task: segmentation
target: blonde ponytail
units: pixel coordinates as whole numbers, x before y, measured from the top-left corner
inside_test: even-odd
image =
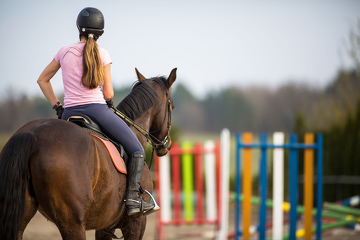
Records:
[[[104,84],[104,71],[103,66],[100,55],[99,49],[97,44],[96,41],[98,37],[94,35],[89,36],[84,47],[83,54],[83,69],[82,84],[87,87],[91,89],[93,89]]]

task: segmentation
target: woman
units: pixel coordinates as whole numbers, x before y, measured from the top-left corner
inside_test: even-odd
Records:
[[[43,93],[56,111],[59,118],[65,119],[72,114],[84,114],[89,116],[92,120],[98,124],[104,133],[115,141],[121,144],[130,158],[127,165],[127,178],[126,207],[128,216],[144,211],[152,210],[155,205],[144,201],[139,195],[140,183],[145,161],[145,154],[142,146],[134,134],[124,121],[108,108],[107,103],[113,98],[114,94],[110,70],[110,66],[112,62],[108,53],[105,49],[99,48],[96,41],[104,32],[104,18],[102,12],[95,8],[84,8],[79,14],[77,20],[77,27],[79,31],[80,42],[67,46],[61,48],[50,63],[44,70],[37,81]],[[61,67],[64,89],[64,108],[60,103],[53,90],[50,80]]]

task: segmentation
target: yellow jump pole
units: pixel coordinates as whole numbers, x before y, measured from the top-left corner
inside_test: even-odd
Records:
[[[252,150],[251,148],[247,148],[245,147],[243,151],[243,182],[242,186],[243,192],[243,198],[242,209],[243,217],[242,221],[243,225],[243,239],[250,239],[251,216],[251,208],[252,186]],[[244,144],[251,144],[252,142],[252,134],[250,133],[244,133],[243,136],[243,140],[242,140]]]
[[[304,151],[304,207],[305,208],[304,215],[304,231],[305,229],[304,239],[308,240],[312,239],[312,221],[313,199],[313,193],[314,191],[313,186],[314,164],[314,150],[311,148],[306,148]],[[312,145],[314,142],[314,134],[312,133],[306,133],[304,143],[308,145]]]

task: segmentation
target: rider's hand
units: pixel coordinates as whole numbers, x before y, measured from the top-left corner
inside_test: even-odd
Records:
[[[107,103],[107,104],[109,108],[114,108],[112,99],[105,102]]]
[[[64,111],[64,109],[62,105],[59,105],[55,110],[59,120],[60,119],[62,118],[62,115]]]

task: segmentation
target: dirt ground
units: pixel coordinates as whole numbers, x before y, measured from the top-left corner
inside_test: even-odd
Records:
[[[61,236],[56,226],[52,223],[48,221],[38,212],[31,221],[25,231],[23,240],[62,240]],[[214,239],[212,238],[199,236],[200,234],[207,236],[213,236],[216,232],[213,226],[205,226],[201,227],[195,226],[184,226],[180,227],[174,226],[169,226],[165,228],[167,240],[176,239],[187,239],[191,240],[210,239]],[[156,214],[148,215],[147,223],[147,227],[144,236],[143,240],[154,240],[158,238],[155,237],[156,229]],[[95,231],[91,230],[86,232],[86,240],[95,240]],[[122,235],[120,230],[116,230],[115,234],[119,237],[123,236]]]
[[[39,213],[37,213],[28,226],[25,231],[24,240],[60,240],[62,239],[58,230],[54,224],[48,221]],[[197,226],[177,227],[166,227],[166,232],[168,239],[188,239],[186,240],[214,239],[213,237],[214,231],[213,227],[205,226],[201,227]],[[350,229],[344,228],[339,228],[337,229],[331,230],[324,232],[322,236],[324,240],[360,240],[360,231],[355,231]],[[148,221],[146,230],[143,240],[154,240],[156,231],[156,214],[148,215]],[[95,240],[95,231],[87,231],[87,240]],[[120,229],[116,231],[116,236],[122,236]],[[230,231],[233,231],[232,226],[233,224],[230,220]],[[190,232],[197,233],[195,234],[190,234]]]
[[[30,222],[25,231],[23,240],[62,240],[61,236],[56,226],[51,222],[50,222],[38,212]],[[144,240],[150,240],[154,239],[155,227],[155,214],[153,214],[148,216],[147,222],[148,222],[145,234]],[[86,240],[95,240],[95,231],[91,230],[86,232]],[[118,237],[122,237],[120,229],[115,232]]]

